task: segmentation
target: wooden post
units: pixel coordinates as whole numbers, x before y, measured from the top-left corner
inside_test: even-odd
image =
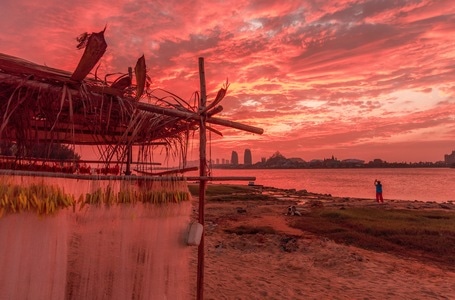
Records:
[[[201,56],[199,59],[200,93],[199,113],[201,113],[200,118],[200,143],[199,147],[200,153],[200,177],[202,177],[199,182],[199,223],[204,226],[204,209],[205,201],[206,179],[202,179],[207,176],[206,149],[206,121],[207,115],[205,111],[206,105],[206,89],[204,65],[204,60]],[[198,258],[197,281],[197,300],[203,300],[204,266],[204,242],[205,228],[204,228],[198,250]]]
[[[128,176],[132,174],[131,170],[132,156],[132,145],[130,144],[131,145],[127,145],[127,155],[126,168],[125,175],[129,175]],[[129,66],[128,71],[129,77],[131,82],[132,78],[132,68],[130,67]],[[131,86],[131,84],[130,83],[130,88]]]
[[[128,145],[127,148],[127,155],[126,168],[125,175],[130,175],[132,174],[131,170],[132,156],[132,145]]]

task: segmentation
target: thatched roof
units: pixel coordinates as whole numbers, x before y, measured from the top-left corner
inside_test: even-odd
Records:
[[[200,118],[196,107],[192,107],[184,100],[171,93],[164,98],[155,97],[147,88],[147,77],[144,57],[139,58],[134,69],[112,81],[102,80],[95,76],[87,77],[102,56],[107,46],[104,40],[104,31],[84,36],[80,43],[85,45],[85,51],[74,73],[39,65],[0,53],[0,141],[13,142],[26,149],[38,143],[89,144],[118,146],[139,145],[149,145],[154,142],[163,142],[171,144],[175,141],[180,141],[190,131],[197,130]],[[261,134],[263,130],[212,116],[223,109],[218,105],[227,91],[227,85],[219,91],[217,98],[205,111],[208,115],[207,122],[228,126]]]

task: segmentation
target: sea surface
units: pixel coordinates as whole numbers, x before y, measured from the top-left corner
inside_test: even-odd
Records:
[[[374,179],[380,180],[383,186],[383,199],[431,201],[441,202],[450,201],[455,201],[455,168],[382,168],[380,169],[281,169],[277,170],[271,169],[256,169],[252,170],[232,169],[211,169],[211,176],[249,176],[256,177],[255,184],[285,189],[305,190],[316,193],[327,194],[334,196],[374,199],[375,195]],[[244,181],[228,181],[232,183],[249,184]],[[198,175],[194,173],[190,175]]]

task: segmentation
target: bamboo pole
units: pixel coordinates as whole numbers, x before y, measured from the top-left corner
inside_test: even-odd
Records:
[[[199,180],[212,181],[256,181],[256,177],[242,176],[213,176],[195,177],[189,176],[184,178],[188,181],[197,181]]]
[[[126,168],[125,175],[130,175],[132,174],[131,170],[132,156],[132,147],[133,146],[129,145],[127,147],[127,151]]]
[[[175,109],[165,108],[147,103],[141,102],[136,102],[132,99],[122,98],[124,100],[131,101],[138,109],[159,114],[187,119],[199,120],[199,115],[189,111],[183,111]],[[36,88],[48,89],[57,93],[61,92],[61,87],[46,83],[32,80],[28,80],[25,82],[22,78],[12,75],[4,74],[0,73],[0,81],[11,82],[17,84],[22,84]],[[263,129],[233,121],[223,119],[215,117],[207,117],[206,122],[209,123],[225,126],[241,130],[257,134],[263,134]],[[121,96],[121,91],[108,87],[87,86],[87,90],[91,92],[91,97],[100,97],[105,94]],[[80,92],[75,89],[69,88],[68,91],[74,97],[80,97]],[[208,114],[216,113],[222,110],[216,107],[213,112],[209,110]]]
[[[146,103],[142,102],[136,103],[136,107],[141,110],[152,112],[164,115],[172,116],[198,120],[200,115],[188,111],[188,112],[177,110],[165,108]],[[259,134],[263,134],[263,129],[261,128],[243,124],[236,122],[214,117],[207,117],[206,122],[215,124],[234,128],[253,133]]]
[[[137,102],[132,99],[126,98],[121,98],[135,104],[138,109],[159,114],[187,119],[199,120],[199,115],[189,111],[183,111],[175,109],[165,108],[147,103],[141,102]],[[263,129],[233,121],[223,119],[215,117],[210,117],[215,113],[220,112],[222,108],[215,107],[213,111],[208,112],[209,117],[207,117],[206,122],[209,123],[225,126],[241,130],[257,134],[263,134]],[[57,93],[61,92],[61,87],[54,85],[42,82],[31,80],[26,81],[18,76],[5,74],[0,73],[0,81],[9,81],[16,84],[22,84],[37,88],[45,88]],[[87,90],[91,92],[91,97],[100,97],[105,94],[121,96],[121,91],[109,87],[87,86]],[[69,88],[68,91],[74,97],[80,97],[80,92],[76,89]],[[65,81],[70,81],[68,77]]]
[[[199,222],[203,227],[205,222],[204,218],[205,192],[207,180],[203,179],[207,175],[206,164],[207,166],[206,157],[206,123],[207,115],[205,111],[206,107],[206,86],[205,79],[204,60],[201,56],[199,60],[200,92],[201,94],[199,106],[200,118],[200,129],[199,127],[200,143],[199,147],[200,153],[200,176],[201,178],[199,182]],[[204,269],[204,241],[205,229],[204,229],[198,249],[198,258],[197,281],[197,300],[203,300]]]
[[[28,78],[23,78],[23,75],[9,74],[3,72],[1,63],[0,66],[0,81],[3,81],[12,84],[20,85],[29,87],[46,89],[52,92],[61,93],[63,83],[68,83],[68,91],[72,96],[77,97],[81,96],[79,89],[81,85],[81,82],[76,82],[65,76],[51,73],[46,73],[38,69],[36,71],[30,71],[31,75],[38,75]],[[86,87],[92,96],[110,95],[114,96],[123,97],[123,91],[107,86],[96,86],[101,83],[95,80],[86,78],[83,82],[91,84],[92,85]],[[53,84],[40,81],[42,79],[53,80],[57,83]],[[25,69],[23,73],[29,74],[27,69]]]
[[[183,173],[191,171],[197,171],[198,169],[198,167],[188,167],[190,168],[175,169],[158,172],[153,173],[153,172],[142,171],[140,170],[135,169],[133,170],[139,173],[151,176],[159,176],[172,174]]]
[[[158,181],[197,181],[201,180],[208,181],[255,181],[257,177],[234,177],[236,176],[221,177],[203,176],[205,177],[195,176],[184,177],[168,176],[144,176],[128,175],[130,176],[122,175],[98,175],[63,173],[54,172],[36,171],[16,170],[4,169],[0,169],[0,175],[17,176],[26,176],[54,178],[62,178],[84,180],[105,180],[110,181],[114,180],[131,181],[151,180]]]
[[[69,72],[36,64],[32,62],[19,58],[0,53],[0,68],[3,73],[13,74],[22,78],[24,74],[29,75],[33,75],[34,77],[47,78],[59,81],[67,82],[73,73]]]
[[[64,159],[41,158],[28,157],[24,157],[8,156],[0,155],[0,162],[3,161],[17,161],[40,162],[50,162],[73,163],[93,163],[104,164],[108,163],[110,164],[117,163],[122,164],[126,162],[124,161],[112,160],[105,161],[107,160],[86,160]],[[144,165],[148,165],[150,166],[155,165],[160,167],[161,163],[155,162],[135,162],[134,164]]]

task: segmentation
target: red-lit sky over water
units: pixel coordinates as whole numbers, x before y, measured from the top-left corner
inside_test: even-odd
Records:
[[[0,52],[52,67],[73,71],[82,53],[76,49],[76,37],[83,32],[99,32],[106,26],[107,51],[101,62],[100,72],[125,72],[141,55],[145,55],[153,86],[163,88],[188,99],[199,88],[197,59],[204,56],[209,97],[210,101],[227,78],[231,84],[220,117],[263,128],[264,135],[256,135],[226,128],[217,128],[225,134],[222,139],[211,135],[211,158],[230,158],[231,150],[236,150],[242,158],[245,147],[251,149],[254,162],[279,150],[285,157],[299,157],[306,160],[335,156],[340,159],[357,158],[368,161],[377,158],[393,161],[438,161],[455,149],[455,2],[451,0],[382,0],[244,1],[240,0],[222,1],[142,1],[112,0],[106,1],[2,0],[0,4]]]

